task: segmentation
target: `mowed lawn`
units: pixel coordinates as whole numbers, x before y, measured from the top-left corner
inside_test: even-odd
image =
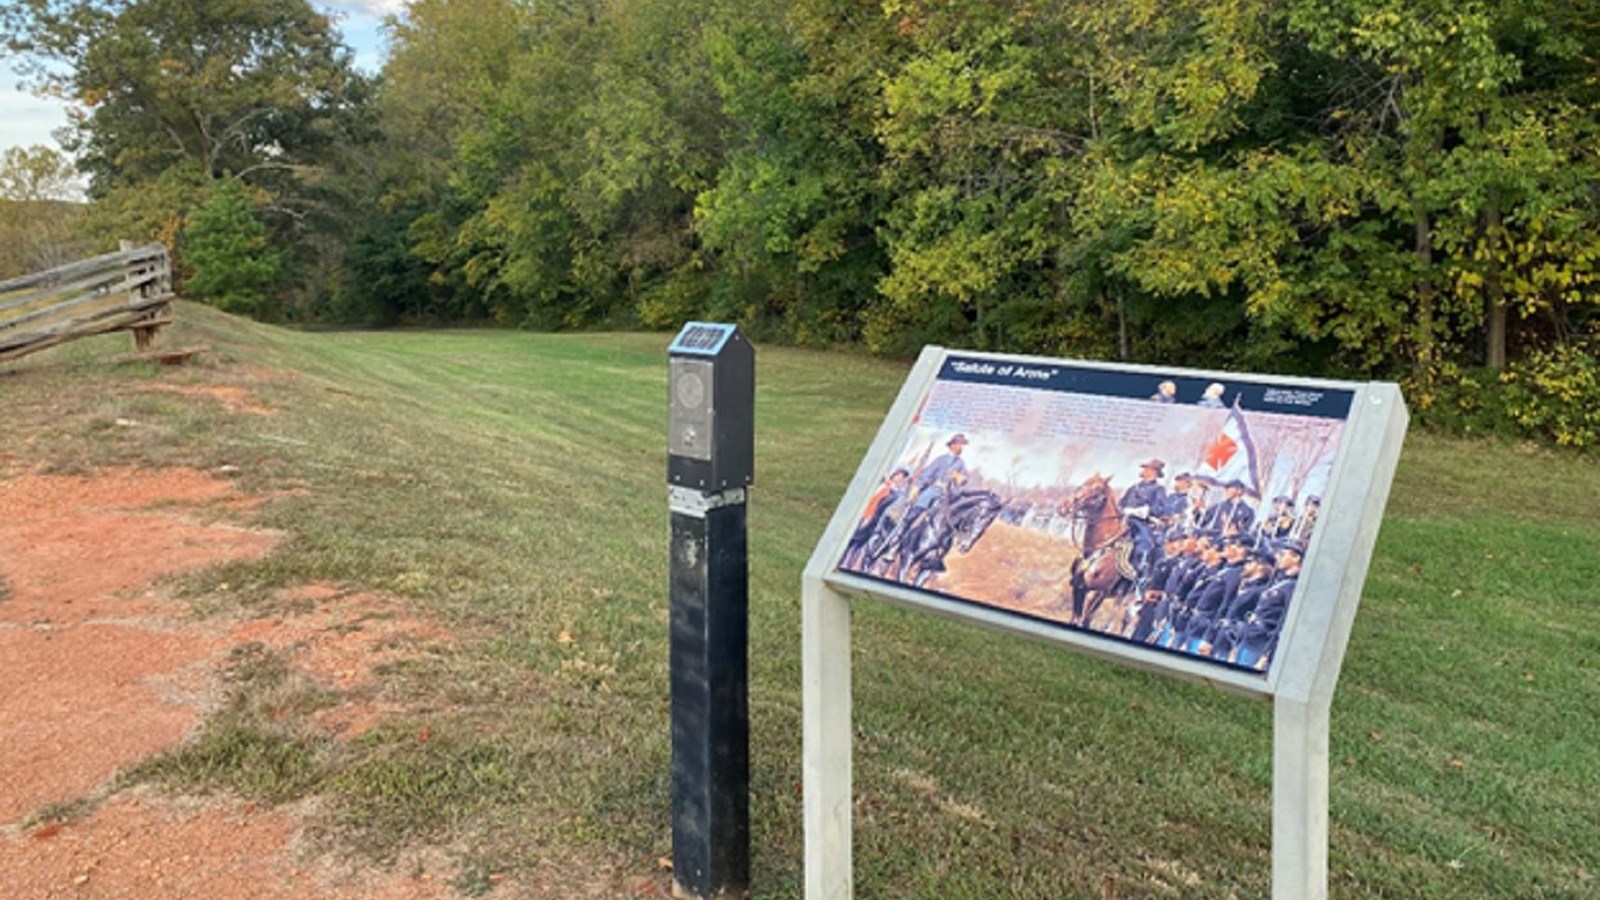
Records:
[[[91,339],[0,368],[0,464],[74,469],[113,464],[232,466],[243,489],[278,493],[256,522],[291,534],[269,559],[187,576],[180,585],[204,609],[265,607],[273,588],[320,580],[393,593],[446,620],[462,638],[451,654],[382,671],[408,711],[348,747],[318,733],[305,716],[220,718],[202,739],[139,773],[178,791],[229,790],[271,801],[323,794],[319,832],[332,847],[385,860],[420,842],[454,858],[462,893],[490,891],[500,876],[616,894],[670,856],[664,433],[668,334],[545,335],[494,331],[300,332],[261,326],[181,303],[169,345],[208,344],[199,365],[174,370],[110,362],[129,342],[122,336]],[[1330,869],[1335,897],[1600,897],[1600,462],[1525,447],[1410,435],[1333,708]],[[1264,897],[1270,891],[1270,706],[863,601],[855,612],[856,878],[858,897]],[[750,495],[754,874],[757,897],[799,897],[802,887],[799,574],[909,366],[855,355],[762,347],[759,352],[757,482]],[[140,386],[156,381],[241,383],[277,414],[256,416]]]

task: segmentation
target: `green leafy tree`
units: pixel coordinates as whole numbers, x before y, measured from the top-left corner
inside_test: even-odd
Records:
[[[269,243],[268,230],[258,216],[255,205],[237,179],[218,182],[209,199],[190,216],[180,243],[184,258],[191,271],[186,283],[188,296],[226,311],[257,316],[269,311],[272,292],[278,285],[282,270],[281,254]]]
[[[207,201],[215,182],[238,178],[260,202],[259,211],[284,261],[294,263],[305,281],[337,251],[338,228],[330,226],[328,212],[342,201],[328,189],[332,169],[352,163],[371,126],[363,114],[368,88],[327,16],[301,0],[19,0],[0,11],[0,34],[34,89],[67,100],[72,117],[67,141],[87,179],[95,230],[108,238],[160,239],[174,244],[195,204]]]
[[[908,353],[923,342],[1335,373],[1406,373],[1420,389],[1472,362],[1498,367],[1551,344],[1577,345],[1594,329],[1600,307],[1600,140],[1600,14],[1564,0],[1166,0],[963,3],[956,0],[786,0],[779,2],[417,0],[390,22],[392,52],[371,104],[366,81],[348,76],[326,22],[294,0],[230,1],[200,9],[181,0],[25,0],[4,13],[11,44],[29,59],[70,63],[34,72],[36,83],[78,98],[85,115],[79,132],[101,221],[123,232],[183,235],[185,216],[235,172],[286,273],[342,286],[295,311],[367,319],[491,319],[517,326],[672,325],[692,315],[736,319],[770,337],[805,342],[863,341],[877,352]],[[239,23],[241,33],[212,36],[219,21]]]
[[[1210,80],[1235,92],[1235,99],[1214,107],[1169,103],[1166,116],[1145,117],[1141,111],[1162,106],[1164,56],[1177,44],[1167,40],[1116,43],[1127,27],[1102,28],[1103,42],[1136,77],[1125,137],[1109,150],[1080,206],[1092,231],[1109,234],[1131,226],[1131,242],[1114,256],[1115,270],[1167,302],[1196,297],[1224,297],[1249,323],[1241,341],[1251,358],[1354,371],[1409,371],[1420,388],[1460,360],[1478,356],[1469,345],[1482,328],[1490,362],[1504,362],[1506,309],[1570,321],[1572,308],[1592,303],[1594,194],[1576,186],[1593,183],[1593,104],[1566,69],[1596,44],[1568,3],[1407,4],[1350,1],[1263,6],[1248,17],[1251,27],[1218,27],[1212,15],[1194,48],[1227,34],[1220,57],[1244,68]],[[1196,128],[1181,125],[1190,110],[1202,114]],[[1108,12],[1114,19],[1132,14],[1130,6]],[[1157,101],[1140,100],[1155,85]]]
[[[352,230],[356,233],[345,290],[365,318],[468,319],[487,317],[492,301],[483,258],[461,232],[465,222],[482,211],[519,160],[514,121],[505,121],[501,98],[510,81],[513,62],[524,42],[526,7],[510,0],[419,0],[388,22],[390,50],[374,100],[379,130],[370,158],[371,206]],[[503,134],[499,152],[488,152],[482,136],[496,130]],[[504,319],[516,319],[507,307]],[[473,259],[472,277],[465,271]]]
[[[386,256],[395,279],[408,278],[409,289],[391,299],[391,310],[411,317],[493,318],[506,323],[561,324],[561,308],[576,295],[571,275],[580,226],[567,201],[578,109],[588,95],[596,41],[596,9],[525,5],[507,0],[416,2],[391,24],[392,47],[379,95],[384,147],[380,167],[386,233],[400,234],[418,268]]]
[[[712,185],[696,197],[696,232],[718,266],[721,298],[759,297],[744,308],[753,309],[766,332],[798,341],[827,343],[860,339],[865,309],[870,305],[885,265],[877,230],[881,223],[883,192],[879,177],[882,154],[871,124],[879,96],[866,65],[884,59],[889,30],[879,11],[863,3],[805,0],[789,9],[786,16],[752,17],[707,33],[705,45],[715,86],[728,122],[726,160]]]
[[[632,321],[638,307],[670,281],[697,282],[705,262],[693,226],[694,199],[722,165],[724,127],[701,38],[721,17],[743,15],[742,9],[673,0],[627,4],[524,5],[477,2],[484,16],[466,19],[448,4],[417,4],[400,21],[383,91],[387,119],[404,134],[429,121],[430,98],[418,88],[441,80],[456,110],[437,119],[438,133],[426,154],[446,160],[442,166],[424,159],[395,174],[391,196],[415,212],[407,231],[414,253],[433,269],[429,281],[447,294],[455,311],[476,307],[505,322],[560,328],[607,320]],[[499,33],[517,36],[511,44],[484,32],[484,21],[500,23]]]
[[[887,154],[884,176],[896,197],[886,216],[885,237],[892,267],[879,286],[884,300],[869,319],[869,342],[887,346],[891,336],[912,336],[915,342],[965,340],[994,350],[1050,341],[1058,280],[1056,228],[1060,225],[1073,165],[1086,140],[1085,119],[1076,104],[1060,102],[1077,91],[1074,73],[1054,64],[1052,46],[1063,36],[1058,22],[1018,22],[1019,4],[998,4],[979,9],[934,2],[889,4],[885,9],[898,20],[896,30],[913,52],[886,80],[879,135]]]
[[[350,56],[328,19],[302,0],[23,0],[8,7],[3,19],[7,43],[22,59],[35,87],[73,103],[72,140],[95,197],[125,183],[145,181],[182,162],[194,162],[214,179],[230,173],[254,183],[288,181],[304,166],[317,164],[317,153],[327,145],[360,77],[350,67]]]

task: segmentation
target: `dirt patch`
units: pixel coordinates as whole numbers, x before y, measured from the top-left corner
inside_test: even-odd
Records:
[[[36,473],[0,482],[0,515],[8,523],[91,509],[142,509],[158,505],[193,505],[234,493],[232,485],[209,474],[193,469],[140,470],[123,468],[109,470],[90,476],[51,475]]]
[[[259,641],[272,648],[291,650],[298,666],[318,680],[336,688],[349,689],[365,686],[374,668],[427,647],[453,640],[454,634],[433,621],[397,612],[395,602],[378,594],[341,592],[335,585],[308,585],[280,595],[280,603],[288,606],[288,612],[274,617],[253,620],[236,627],[232,635],[235,642]]]
[[[273,415],[277,413],[276,409],[257,403],[247,389],[239,386],[215,385],[179,384],[152,382],[141,386],[141,390],[170,393],[184,396],[205,398],[220,403],[226,410],[256,415]]]
[[[123,616],[145,612],[148,608],[136,598],[130,603],[118,602],[120,597],[158,578],[229,560],[262,556],[276,543],[277,535],[224,526],[196,524],[168,513],[82,512],[0,527],[0,553],[7,557],[0,567],[12,591],[11,601],[0,607],[0,621],[61,624],[109,614]]]
[[[29,474],[0,483],[0,576],[9,591],[0,606],[0,658],[6,659],[7,683],[0,690],[0,759],[0,825],[13,822],[43,805],[76,799],[121,769],[180,741],[199,720],[195,704],[176,702],[159,682],[216,654],[224,641],[216,634],[179,631],[178,617],[187,610],[142,588],[154,579],[203,565],[265,554],[277,536],[229,526],[199,524],[184,518],[200,504],[226,497],[233,490],[228,483],[188,469],[153,472],[119,470],[92,477]]]
[[[198,804],[115,790],[115,774],[178,744],[197,730],[218,689],[218,675],[237,648],[254,644],[271,648],[342,698],[316,721],[346,738],[369,728],[391,709],[373,678],[373,666],[419,653],[454,637],[435,622],[406,613],[398,600],[319,583],[277,595],[269,617],[192,617],[188,606],[154,584],[165,576],[216,563],[263,556],[280,536],[213,520],[250,504],[224,479],[193,470],[114,470],[91,476],[58,476],[31,472],[0,483],[0,655],[6,671],[0,693],[0,852],[8,863],[6,896],[388,897],[441,897],[449,892],[430,878],[357,873],[343,878],[304,864],[296,845],[304,816],[292,810],[259,812],[244,804]],[[82,818],[24,831],[23,824],[43,808],[86,798],[105,802]]]
[[[6,660],[7,695],[0,696],[0,774],[0,824],[16,822],[49,803],[65,802],[82,796],[122,768],[179,743],[200,720],[196,707],[166,698],[155,680],[209,657],[217,650],[217,642],[186,634],[163,634],[125,625],[87,624],[62,630],[9,629],[0,632],[0,657]]]
[[[284,614],[244,622],[235,627],[229,637],[234,646],[254,642],[289,654],[298,670],[340,693],[343,702],[315,714],[314,723],[346,741],[366,732],[399,706],[387,701],[373,683],[373,671],[387,663],[416,656],[453,640],[454,634],[434,621],[400,612],[394,601],[376,593],[347,593],[332,585],[314,584],[279,594],[276,605],[287,610]]]
[[[46,826],[2,839],[8,896],[20,898],[73,897],[114,898],[179,897],[230,898],[322,898],[326,897],[425,898],[450,896],[450,887],[425,871],[413,875],[342,873],[318,864],[293,851],[302,817],[286,810],[263,810],[244,803],[199,804],[138,793],[116,798],[83,820]]]
[[[194,470],[141,471],[122,469],[91,477],[29,474],[0,483],[0,578],[9,588],[9,599],[0,605],[0,622],[59,625],[105,615],[126,616],[150,612],[148,597],[126,602],[126,594],[156,579],[219,562],[263,556],[278,539],[277,534],[193,521],[196,506],[228,497],[234,490],[228,482]]]

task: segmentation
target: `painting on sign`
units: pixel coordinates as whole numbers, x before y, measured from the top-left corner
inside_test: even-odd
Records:
[[[950,356],[924,397],[906,439],[862,510],[838,566],[847,572],[1235,668],[1264,672],[1270,667],[1333,467],[1353,393],[1252,382],[1153,376],[1065,365],[1012,363],[989,358]]]

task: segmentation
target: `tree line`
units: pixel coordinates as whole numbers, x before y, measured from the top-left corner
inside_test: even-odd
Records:
[[[68,142],[89,182],[91,226],[102,236],[165,239],[195,273],[190,292],[257,315],[298,321],[492,321],[533,328],[672,326],[690,317],[736,320],[766,338],[906,354],[927,341],[998,350],[1409,379],[1425,401],[1470,368],[1533,365],[1561,380],[1582,376],[1596,329],[1600,248],[1600,7],[1568,0],[828,0],[417,0],[388,24],[389,56],[374,77],[357,72],[333,22],[301,0],[22,0],[0,16],[0,27],[35,85],[69,99],[79,111]],[[249,256],[243,275],[209,276],[204,268]]]

